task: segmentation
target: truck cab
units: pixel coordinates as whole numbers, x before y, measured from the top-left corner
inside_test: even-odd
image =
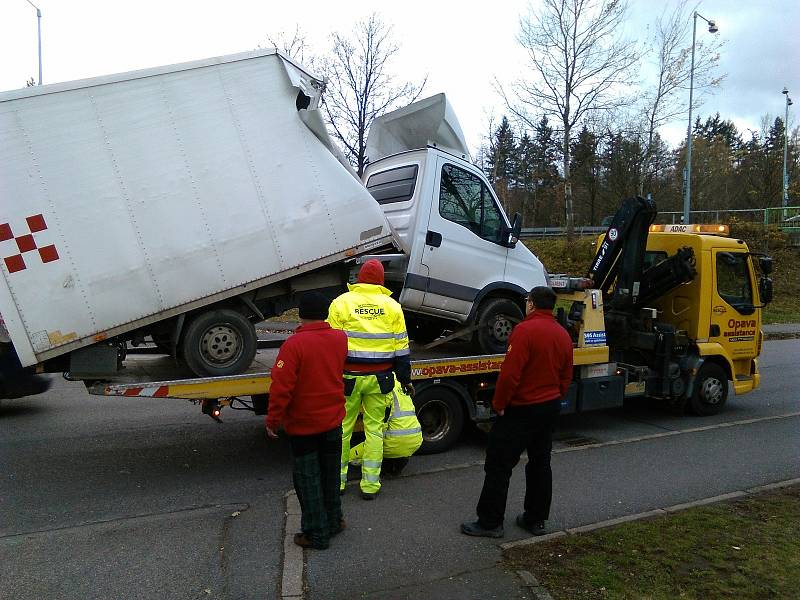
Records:
[[[461,129],[444,95],[440,94],[381,117],[372,125],[368,142],[369,163],[362,180],[383,210],[401,246],[402,254],[389,263],[386,272],[387,286],[399,293],[399,300],[407,314],[409,334],[415,341],[425,343],[439,336],[444,330],[474,327],[473,341],[484,354],[503,352],[512,327],[524,315],[524,296],[533,286],[546,284],[545,270],[540,261],[518,240],[521,224],[520,215],[509,220],[482,171],[471,163]]]
[[[727,226],[717,226],[717,232],[706,226],[697,226],[697,232],[670,232],[666,226],[653,225],[648,238],[646,260],[654,263],[674,254],[681,248],[691,248],[695,257],[697,271],[703,275],[671,291],[652,303],[659,313],[659,318],[686,332],[696,345],[699,358],[704,362],[714,361],[722,368],[738,394],[749,392],[759,386],[758,361],[762,340],[761,326],[762,306],[771,300],[771,290],[762,289],[752,254],[744,241],[723,237],[727,232]],[[762,272],[770,269],[766,261],[760,260]]]

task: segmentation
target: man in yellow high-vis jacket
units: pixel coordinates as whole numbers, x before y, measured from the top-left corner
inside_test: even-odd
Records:
[[[365,438],[360,487],[362,496],[366,500],[374,499],[380,489],[380,476],[383,453],[383,437],[386,409],[391,406],[395,375],[405,392],[413,397],[408,339],[403,313],[400,304],[391,297],[391,291],[384,287],[384,269],[379,261],[372,259],[365,262],[359,272],[357,284],[348,285],[349,291],[336,298],[331,305],[328,318],[331,327],[343,330],[348,336],[348,352],[344,375],[345,379],[346,413],[342,426],[343,430],[340,489],[344,491],[349,461],[350,440],[357,416],[362,406]]]

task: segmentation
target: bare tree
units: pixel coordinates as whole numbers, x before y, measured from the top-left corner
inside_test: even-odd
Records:
[[[306,54],[309,49],[304,32],[300,29],[299,25],[296,25],[294,32],[290,35],[283,31],[280,31],[273,35],[268,35],[267,39],[270,45],[273,46],[291,58],[292,58],[304,64],[307,59],[311,65],[315,62],[311,56]]]
[[[562,150],[567,233],[572,234],[574,224],[570,170],[570,142],[573,129],[588,113],[615,109],[630,101],[619,92],[632,82],[632,66],[636,64],[639,57],[632,42],[623,40],[618,32],[622,30],[627,11],[626,0],[542,0],[540,10],[521,18],[518,42],[527,50],[532,76],[514,81],[511,90],[516,98],[513,102],[500,90],[510,111],[532,128],[541,113],[555,117],[563,128]]]
[[[374,13],[366,19],[358,23],[349,37],[338,32],[332,35],[333,48],[330,56],[325,62],[323,69],[329,82],[323,102],[332,133],[341,145],[345,154],[361,176],[366,165],[366,140],[369,129],[375,118],[392,109],[416,100],[424,87],[427,77],[418,86],[409,82],[395,86],[388,64],[400,48],[391,39],[392,27],[385,25]]]
[[[644,116],[643,139],[644,156],[642,160],[645,174],[640,183],[640,194],[643,193],[644,179],[651,175],[655,133],[660,127],[685,114],[687,110],[683,95],[689,88],[691,52],[691,12],[688,8],[687,0],[683,1],[670,12],[665,9],[655,23],[653,38],[647,53],[651,57],[656,76],[655,84],[645,92],[643,99],[643,112]],[[716,75],[719,64],[719,52],[725,42],[713,36],[695,44],[694,89],[696,93],[693,103],[693,108],[701,106],[703,93],[718,88],[727,75]]]

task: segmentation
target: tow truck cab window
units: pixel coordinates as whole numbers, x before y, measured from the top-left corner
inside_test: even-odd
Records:
[[[663,251],[646,251],[643,262],[643,270],[646,270],[656,265],[664,260],[668,259],[668,254]]]
[[[454,222],[469,229],[478,236],[491,242],[498,243],[502,241],[504,220],[488,188],[479,177],[453,165],[447,164],[442,167],[439,204],[439,212],[444,219]]]
[[[735,308],[747,308],[753,306],[753,293],[747,259],[747,253],[741,252],[718,252],[716,260],[717,290],[720,297]]]

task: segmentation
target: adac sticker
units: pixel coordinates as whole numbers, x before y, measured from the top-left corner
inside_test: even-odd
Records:
[[[602,345],[606,343],[606,331],[585,331],[584,334],[584,341],[585,345]]]

